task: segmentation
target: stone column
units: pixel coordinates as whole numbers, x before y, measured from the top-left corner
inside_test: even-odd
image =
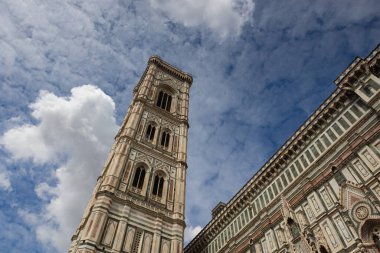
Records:
[[[149,64],[148,68],[145,74],[145,75],[141,81],[139,88],[137,92],[138,95],[137,96],[138,98],[147,99],[149,90],[150,89],[152,88],[152,84],[154,79],[154,75],[156,71],[156,67],[157,68],[155,64]]]
[[[189,99],[189,90],[190,84],[186,82],[184,82],[182,87],[181,89],[182,95],[181,99],[181,103],[180,107],[181,107],[180,111],[180,115],[181,119],[187,120],[188,119],[188,115]]]
[[[187,125],[183,124],[181,124],[179,130],[179,140],[178,155],[178,159],[181,161],[186,162],[187,158],[187,143],[188,129]]]
[[[178,218],[182,220],[184,217],[183,218],[184,212],[183,214],[185,199],[185,182],[186,168],[184,164],[180,163],[177,166],[177,171],[176,176],[175,187],[174,204],[174,208],[175,218]]]
[[[112,201],[110,197],[106,196],[99,196],[95,201],[95,203],[90,215],[89,220],[88,220],[84,229],[84,235],[81,240],[78,246],[78,250],[81,249],[86,248],[86,252],[96,252],[96,250],[92,245],[99,245],[104,227],[106,223],[108,216],[108,211],[111,205]]]
[[[162,219],[160,218],[156,218],[155,223],[154,233],[153,237],[152,248],[152,252],[160,252],[160,244],[162,228]]]
[[[120,252],[123,245],[122,245],[126,230],[127,226],[130,209],[131,208],[126,205],[125,205],[122,211],[121,218],[119,222],[118,228],[116,232],[115,238],[112,249],[117,252]]]
[[[103,182],[102,182],[100,190],[102,191],[105,190],[112,192],[114,192],[121,177],[122,170],[126,164],[129,147],[129,143],[127,143],[125,138],[123,138],[118,144],[115,149],[113,158],[111,160],[105,173]]]
[[[132,138],[134,138],[135,135],[137,130],[140,119],[142,115],[143,109],[143,103],[139,101],[136,101],[132,106],[132,110],[131,110],[129,118],[127,122],[126,123],[125,129],[123,129],[122,134],[122,135],[126,135]]]

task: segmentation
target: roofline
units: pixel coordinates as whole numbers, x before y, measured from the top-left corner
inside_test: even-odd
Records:
[[[187,82],[191,85],[193,81],[193,79],[192,75],[177,68],[162,59],[158,56],[156,55],[154,55],[150,57],[148,61],[148,64],[154,64],[164,70],[175,76],[183,81]]]

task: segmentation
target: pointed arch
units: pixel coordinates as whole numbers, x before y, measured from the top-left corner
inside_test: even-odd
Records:
[[[360,233],[360,237],[364,243],[377,243],[373,240],[377,238],[377,242],[379,242],[380,238],[380,216],[376,215],[371,215],[368,219],[362,222],[359,229]]]
[[[149,122],[145,132],[145,137],[147,141],[152,142],[154,141],[156,130],[156,123],[154,122]]]
[[[161,147],[165,148],[166,149],[170,148],[169,147],[170,140],[171,136],[170,131],[166,129],[166,130],[163,131],[161,135],[161,139],[160,143]]]
[[[291,234],[292,234],[293,238],[295,238],[299,236],[300,234],[300,229],[297,223],[290,217],[288,217],[287,220],[287,225],[289,226]]]
[[[145,165],[141,164],[137,166],[135,170],[133,179],[132,184],[132,186],[141,190],[143,187],[145,179],[146,171],[147,173],[147,168]]]
[[[158,197],[158,198],[162,198],[163,196],[165,182],[167,177],[165,172],[164,172],[160,170],[154,173],[153,180],[152,195]]]
[[[158,97],[156,103],[157,106],[169,112],[171,111],[172,97],[172,95],[168,92],[165,90],[160,90],[158,94]]]

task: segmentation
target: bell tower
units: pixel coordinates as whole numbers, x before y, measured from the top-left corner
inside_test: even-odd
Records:
[[[149,58],[148,65],[133,92],[133,98],[104,166],[87,207],[72,240],[69,253],[109,252],[140,253],[179,253],[183,251],[183,242],[185,223],[185,190],[187,163],[187,154],[189,91],[192,83],[192,76],[172,66],[156,56]]]

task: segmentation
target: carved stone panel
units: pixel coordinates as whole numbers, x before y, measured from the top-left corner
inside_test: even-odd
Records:
[[[279,247],[281,247],[285,242],[286,244],[286,239],[285,237],[283,228],[280,227],[282,226],[278,226],[275,230],[275,233]]]
[[[136,155],[135,161],[136,163],[138,162],[142,162],[146,164],[151,168],[153,167],[154,162],[154,158],[148,155],[141,152],[138,152],[137,150]]]
[[[321,190],[319,191],[322,197],[322,199],[325,205],[329,208],[333,206],[333,202],[331,197],[327,189],[323,187],[323,188],[319,189]]]
[[[378,185],[374,187],[374,192],[376,193],[378,201],[379,199],[380,201],[380,185]]]
[[[304,209],[306,214],[310,224],[311,223],[314,221],[315,221],[315,217],[314,213],[310,207],[308,203],[305,203],[303,206]]]
[[[122,180],[124,183],[128,183],[128,180],[131,174],[132,170],[133,161],[129,160],[127,163]]]
[[[165,239],[162,239],[161,242],[161,248],[160,253],[169,253],[170,251],[170,241]]]
[[[262,253],[262,247],[260,243],[259,243],[255,245],[255,251],[258,253]]]
[[[338,228],[338,230],[342,236],[341,236],[346,242],[347,243],[353,242],[353,239],[348,227],[347,226],[342,217],[338,215],[334,216],[336,217],[333,217],[336,224]]]
[[[128,227],[127,229],[125,241],[123,248],[123,252],[130,253],[131,253],[132,249],[133,241],[134,241],[135,229],[132,227]]]
[[[320,203],[319,198],[317,200],[317,196],[314,194],[311,195],[309,199],[314,209],[317,213],[321,211],[322,207]]]
[[[111,247],[113,242],[114,236],[115,235],[118,223],[118,222],[112,219],[109,219],[106,226],[102,242],[103,245]]]
[[[331,249],[335,250],[333,251],[338,251],[342,246],[336,231],[335,230],[329,220],[326,220],[320,224],[322,231]]]
[[[360,159],[356,159],[352,161],[352,164],[354,168],[363,179],[365,180],[369,178],[371,176],[367,168]]]
[[[271,230],[267,232],[265,236],[268,243],[267,243],[269,247],[270,251],[270,252],[276,250],[277,248],[277,244],[274,236],[273,235],[273,231]]]
[[[267,242],[265,239],[262,239],[261,242],[263,253],[269,253]]]
[[[163,72],[159,71],[158,71],[155,76],[158,81],[159,79],[159,83],[162,83],[171,87],[175,90],[181,91],[181,86],[182,82]]]
[[[380,140],[379,139],[377,140],[373,143],[373,145],[380,154]]]
[[[374,171],[378,169],[380,164],[379,161],[379,160],[376,155],[369,147],[365,147],[365,148],[361,150],[358,154],[362,161],[367,165],[370,170]]]
[[[148,233],[145,233],[144,238],[142,250],[142,253],[151,253],[152,241],[153,237],[152,234]]]

